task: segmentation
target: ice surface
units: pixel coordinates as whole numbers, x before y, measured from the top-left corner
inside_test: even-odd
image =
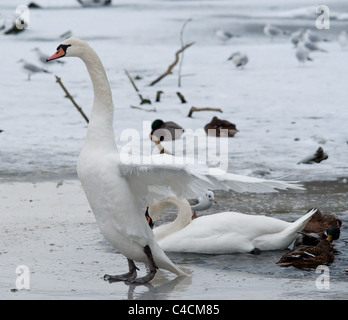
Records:
[[[341,1],[327,1],[332,17],[330,30],[316,30],[332,40],[321,44],[329,53],[312,53],[313,61],[301,67],[295,57],[295,51],[287,36],[281,36],[272,42],[261,32],[265,23],[269,22],[291,31],[304,27],[315,29],[316,5],[311,1],[166,1],[113,1],[113,6],[106,8],[83,8],[75,1],[37,1],[44,9],[30,10],[30,28],[17,36],[1,36],[1,66],[0,129],[5,131],[0,134],[1,176],[8,179],[24,177],[45,178],[75,176],[75,163],[86,133],[86,124],[56,82],[54,75],[58,75],[84,111],[89,116],[93,98],[90,80],[82,61],[67,59],[64,66],[46,66],[53,74],[35,74],[29,82],[19,69],[18,60],[24,58],[33,63],[40,64],[31,48],[39,47],[45,53],[53,53],[61,41],[58,36],[69,30],[76,36],[89,42],[101,57],[111,84],[116,108],[114,122],[116,136],[128,129],[136,129],[147,140],[151,122],[157,118],[176,122],[189,131],[200,129],[215,116],[226,119],[236,124],[239,131],[235,137],[229,140],[229,172],[293,180],[328,180],[346,176],[348,155],[346,78],[348,70],[347,52],[341,50],[337,42],[337,35],[348,26],[348,20],[336,19],[348,7]],[[163,73],[174,60],[174,54],[180,47],[180,32],[183,24],[189,17],[193,20],[185,27],[184,43],[195,42],[184,54],[182,87],[178,89],[178,65],[173,73],[153,87],[148,87],[149,83]],[[140,101],[124,72],[126,68],[133,77],[142,76],[136,83],[143,96],[152,100],[152,105],[140,107],[154,109],[158,112],[146,112],[129,106],[139,106]],[[327,161],[313,165],[296,165],[299,161],[316,150],[320,145],[329,156]],[[244,70],[237,70],[226,59],[236,50],[247,52],[250,61]],[[1,20],[8,23],[20,1],[5,0],[0,5]],[[241,35],[223,44],[215,35],[215,30],[221,28]],[[192,118],[186,117],[191,106],[221,108],[224,113],[208,112],[195,112]],[[160,104],[153,102],[158,89],[164,91]],[[176,94],[179,90],[189,102],[182,105]]]

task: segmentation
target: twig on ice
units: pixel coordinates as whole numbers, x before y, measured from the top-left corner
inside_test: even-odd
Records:
[[[185,21],[181,30],[180,35],[181,46],[183,49],[184,45],[183,38],[183,33],[186,26],[192,19],[190,18]],[[181,87],[181,72],[184,56],[184,51],[182,54],[182,57],[180,61],[178,75],[178,87]]]
[[[178,62],[179,61],[179,57],[180,53],[184,52],[184,50],[185,50],[194,44],[194,42],[193,42],[184,46],[179,50],[175,53],[175,61],[170,65],[169,66],[166,72],[164,73],[155,80],[150,83],[149,86],[153,86],[154,85],[163,79],[163,78],[172,73],[172,70]]]
[[[82,116],[86,121],[88,123],[89,123],[89,119],[88,118],[83,111],[78,105],[70,94],[61,81],[61,78],[57,76],[55,76],[56,78],[56,83],[57,81],[65,93],[67,98],[69,98],[72,102],[73,104]]]
[[[140,103],[141,105],[144,104],[151,104],[151,100],[147,99],[144,99],[140,93],[139,94],[139,90],[135,84],[132,78],[126,69],[125,72],[127,76],[130,81],[136,92],[138,92],[138,95],[141,101]]]
[[[193,112],[200,111],[216,111],[222,113],[223,111],[219,108],[213,108],[207,107],[201,108],[197,108],[193,106],[192,106],[189,112],[188,117],[192,117]]]

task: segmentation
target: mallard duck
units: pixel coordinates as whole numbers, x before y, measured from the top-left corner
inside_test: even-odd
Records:
[[[335,227],[326,230],[323,232],[316,233],[312,232],[299,232],[299,234],[295,240],[294,244],[294,248],[300,245],[309,245],[316,246],[321,240],[326,239],[330,242],[339,239],[340,235],[340,228]]]
[[[157,137],[160,141],[167,141],[179,139],[181,138],[183,133],[184,133],[184,129],[180,126],[174,122],[171,121],[165,122],[160,119],[154,120],[151,126],[151,136],[153,135]]]
[[[226,120],[222,120],[216,117],[213,117],[210,123],[206,124],[204,128],[205,131],[208,136],[225,137],[233,137],[238,131],[235,124],[232,123]],[[221,130],[224,129],[226,130]]]
[[[334,260],[334,256],[331,252],[333,246],[328,240],[324,239],[319,242],[316,246],[312,246],[302,245],[296,247],[292,250],[283,255],[276,264],[277,264],[283,267],[287,267],[292,266],[299,269],[306,268],[315,268],[320,265],[325,264],[332,263]]]
[[[320,210],[317,210],[317,211],[308,222],[303,231],[305,232],[309,232],[318,233],[323,232],[331,228],[340,228],[342,224],[342,221],[334,215],[322,214]]]

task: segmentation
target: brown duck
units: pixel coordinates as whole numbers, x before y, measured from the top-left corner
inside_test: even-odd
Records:
[[[322,214],[320,210],[317,210],[317,211],[308,222],[302,231],[307,232],[311,232],[318,233],[323,232],[331,228],[340,228],[342,224],[342,221],[335,216],[334,215]]]
[[[333,246],[328,240],[324,239],[325,240],[321,240],[317,246],[311,246],[301,245],[296,247],[292,250],[283,255],[280,259],[276,264],[277,264],[283,267],[287,267],[292,266],[299,269],[308,268],[315,268],[320,265],[332,263],[334,260],[334,256],[331,252]]]
[[[222,120],[216,117],[213,117],[210,123],[206,124],[204,128],[205,131],[208,136],[225,137],[233,137],[238,131],[235,124],[232,123],[226,120]],[[225,130],[220,131],[222,130],[221,129],[227,129]]]
[[[294,247],[296,247],[302,245],[308,245],[315,246],[322,240],[327,239],[330,243],[331,241],[339,239],[340,235],[340,228],[335,227],[326,230],[323,232],[316,233],[312,232],[303,232],[305,231],[300,232],[294,242]]]

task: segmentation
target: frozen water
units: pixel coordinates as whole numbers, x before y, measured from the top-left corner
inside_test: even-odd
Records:
[[[346,52],[342,52],[336,40],[340,31],[347,27],[348,20],[337,19],[338,12],[342,12],[343,4],[338,1],[329,2],[332,18],[330,30],[319,30],[332,41],[321,44],[329,53],[313,53],[313,61],[300,68],[288,36],[282,36],[272,42],[261,32],[267,20],[285,29],[294,30],[300,27],[313,27],[316,14],[310,2],[264,2],[194,1],[149,1],[127,2],[115,1],[111,8],[83,8],[75,1],[37,1],[44,9],[30,10],[30,28],[17,36],[1,36],[2,53],[0,129],[5,130],[1,134],[1,159],[0,170],[2,178],[23,177],[49,178],[62,176],[75,177],[75,162],[86,132],[86,124],[56,82],[54,75],[58,75],[84,111],[89,114],[92,102],[92,91],[90,81],[84,66],[80,61],[66,60],[65,66],[46,66],[53,74],[34,75],[32,81],[27,81],[16,62],[22,58],[34,63],[40,64],[31,49],[38,47],[45,53],[52,53],[60,42],[59,35],[70,29],[74,35],[88,41],[102,58],[112,87],[116,109],[114,123],[117,137],[127,129],[134,128],[143,135],[143,122],[147,120],[143,138],[148,139],[149,123],[157,118],[178,123],[186,129],[199,130],[215,115],[235,123],[239,131],[235,137],[229,140],[229,171],[253,175],[265,174],[269,178],[299,179],[303,181],[323,179],[330,180],[346,175],[348,146],[345,79],[348,67]],[[193,20],[185,27],[184,43],[195,42],[184,54],[182,88],[177,87],[177,67],[173,74],[152,87],[147,85],[164,71],[174,59],[174,54],[180,47],[180,32],[183,24],[189,17]],[[143,96],[153,101],[152,106],[141,106],[149,109],[155,108],[158,112],[147,112],[129,107],[139,105],[140,101],[124,72],[126,68],[134,78],[137,74],[143,78],[136,83]],[[317,165],[297,165],[298,161],[317,150],[321,145],[330,158]],[[236,50],[247,52],[250,61],[244,70],[237,70],[226,59]],[[218,27],[241,35],[224,45],[214,34]],[[2,1],[0,18],[6,19],[15,12],[17,1]],[[208,112],[195,112],[192,118],[186,117],[191,106],[221,108],[224,113]],[[164,91],[161,103],[153,103],[157,90]],[[179,90],[189,103],[183,105],[175,94]]]

